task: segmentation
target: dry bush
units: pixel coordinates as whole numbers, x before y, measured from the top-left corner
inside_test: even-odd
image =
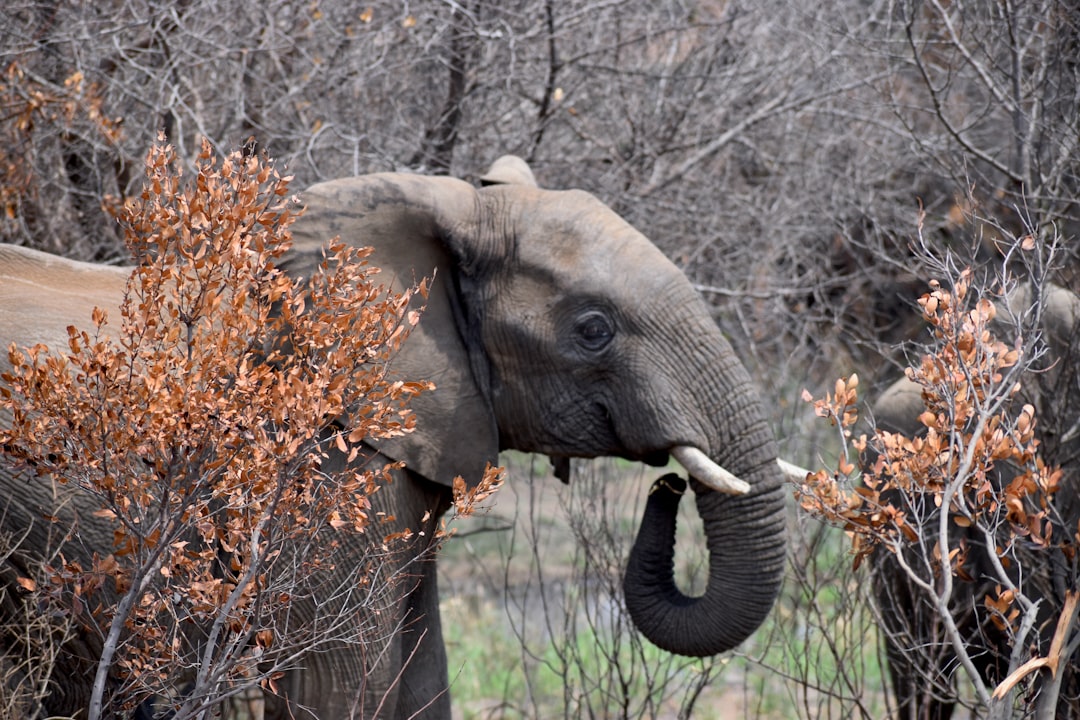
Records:
[[[73,194],[63,187],[69,176],[77,176],[91,171],[75,160],[73,154],[65,157],[63,169],[41,162],[41,157],[72,143],[79,137],[100,147],[99,160],[118,150],[121,139],[121,123],[119,119],[107,116],[102,108],[105,103],[101,86],[87,78],[82,71],[69,67],[65,76],[50,79],[39,75],[29,58],[19,57],[6,63],[0,78],[0,166],[3,170],[3,180],[0,184],[0,243],[36,238],[38,247],[55,252],[68,250],[67,240],[80,231],[99,229],[91,218],[100,216],[100,195]],[[99,250],[92,236],[81,240],[90,255]],[[105,232],[98,242],[104,247],[116,241],[115,233]]]
[[[1076,489],[1048,456],[1063,460],[1069,444],[1069,426],[1051,414],[1051,425],[1042,427],[1036,406],[1049,408],[1049,397],[1041,386],[1052,374],[1068,386],[1075,384],[1075,355],[1068,350],[1075,328],[1066,329],[1066,346],[1047,356],[1050,339],[1042,332],[1043,322],[1072,323],[1076,318],[1051,319],[1050,284],[1046,281],[1054,250],[1028,234],[1002,246],[1003,257],[997,273],[978,274],[971,266],[957,267],[951,253],[940,257],[941,280],[934,280],[918,303],[932,335],[924,354],[905,371],[920,392],[923,409],[905,422],[914,430],[875,429],[856,436],[859,379],[854,375],[837,381],[833,392],[814,402],[815,412],[835,426],[841,450],[836,471],[817,471],[796,492],[803,510],[848,533],[856,565],[871,557],[881,625],[895,654],[890,658],[906,711],[926,712],[931,702],[965,704],[986,717],[1048,717],[1072,712],[1072,657],[1080,642],[1077,618],[1077,548],[1080,542],[1074,509]],[[1023,263],[1031,280],[1018,308],[1005,299],[1018,286],[1008,269],[1016,262]],[[1010,315],[1005,326],[994,319],[999,312]],[[904,696],[916,687],[927,696]],[[1004,326],[1016,329],[1006,343]],[[890,425],[904,425],[904,418],[890,418]]]
[[[94,308],[91,330],[69,329],[68,348],[11,348],[0,403],[13,414],[11,427],[0,430],[0,446],[36,483],[54,479],[94,496],[111,531],[92,558],[54,555],[38,575],[18,578],[50,612],[64,612],[98,645],[89,718],[105,717],[156,695],[180,718],[207,717],[220,702],[258,685],[273,690],[275,680],[307,653],[337,642],[369,642],[374,657],[383,638],[371,637],[356,613],[392,599],[405,564],[386,560],[408,548],[395,537],[376,539],[361,563],[341,563],[346,535],[380,533],[369,500],[395,466],[365,466],[363,439],[409,432],[414,420],[404,405],[427,384],[386,381],[384,367],[419,316],[408,304],[426,286],[391,295],[375,283],[376,270],[363,262],[366,252],[331,242],[319,272],[305,281],[291,279],[274,266],[288,247],[294,211],[284,179],[260,159],[234,154],[218,162],[205,144],[192,182],[185,182],[172,148],[158,145],[147,154],[147,183],[141,195],[115,208],[137,264],[128,282],[116,326],[103,308]],[[344,470],[331,473],[322,466],[332,449],[350,458]],[[302,605],[314,608],[302,622],[290,610]]]
[[[76,636],[75,620],[69,615],[50,612],[40,604],[37,594],[28,591],[26,579],[20,584],[17,568],[39,573],[43,549],[26,547],[27,534],[19,535],[3,531],[0,535],[0,564],[3,568],[4,583],[0,591],[0,615],[3,619],[0,632],[0,718],[33,718],[41,716],[41,703],[47,698],[52,683],[63,680],[57,675],[62,664],[57,661],[61,648]]]

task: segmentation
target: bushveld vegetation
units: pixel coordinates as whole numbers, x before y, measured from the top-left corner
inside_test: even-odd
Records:
[[[1080,540],[1072,466],[1075,418],[1077,296],[1046,284],[1047,261],[1054,251],[1028,235],[1001,246],[1004,261],[995,269],[956,265],[951,253],[939,259],[941,276],[918,301],[930,335],[905,372],[915,403],[898,403],[910,417],[896,418],[890,407],[878,404],[889,427],[859,425],[858,376],[838,379],[832,392],[813,402],[815,413],[836,427],[839,452],[834,471],[818,470],[796,491],[803,510],[845,531],[850,540],[855,569],[869,557],[882,628],[895,648],[892,660],[915,707],[928,714],[930,700],[965,706],[980,717],[1062,717],[1075,713],[1073,656],[1080,643],[1077,620],[1077,552]],[[1012,260],[1028,271],[1022,287],[1011,271]]]
[[[1051,402],[1012,402],[1012,379],[1033,390],[1044,358],[1036,333],[1001,338],[987,324],[985,303],[1019,282],[1076,287],[1077,192],[1080,174],[1080,11],[1064,0],[681,2],[489,1],[235,3],[226,17],[215,3],[102,2],[77,4],[24,0],[0,8],[0,238],[84,259],[125,263],[138,207],[183,236],[178,220],[145,204],[143,162],[162,129],[188,175],[219,172],[224,202],[288,229],[282,182],[257,159],[267,150],[300,188],[318,180],[368,171],[407,169],[475,178],[497,155],[510,151],[528,159],[542,187],[583,187],[599,196],[660,245],[698,285],[767,397],[786,458],[839,471],[814,475],[791,510],[792,560],[781,606],[754,640],[731,657],[681,664],[624,635],[615,578],[627,547],[629,487],[652,480],[618,463],[575,463],[573,485],[559,488],[527,459],[515,471],[538,482],[502,499],[478,533],[449,542],[448,604],[492,603],[504,607],[507,645],[523,671],[473,690],[475,655],[468,641],[489,631],[490,613],[448,611],[452,665],[461,665],[454,696],[474,694],[477,717],[619,716],[880,717],[893,710],[866,561],[854,569],[846,529],[857,554],[930,548],[913,581],[963,572],[974,550],[922,530],[911,508],[959,503],[948,519],[1020,544],[1066,549],[1073,533],[1045,529],[1070,478],[1065,448],[1074,417]],[[1016,682],[999,700],[962,664],[947,688],[976,713],[1038,711],[1052,645],[1023,643],[1031,597],[1013,573],[1034,555],[1014,558],[985,607],[1018,649],[1005,663]],[[964,466],[937,463],[936,446],[853,426],[858,395],[871,401],[905,369],[928,389],[925,431],[950,448],[978,448]],[[61,583],[29,582],[35,593],[125,592],[139,557],[180,562],[161,589],[195,580],[209,568],[196,542],[175,550],[131,526],[128,553],[101,560],[106,586],[79,584],[93,568],[52,567]],[[265,293],[294,293],[273,275],[270,245],[252,256],[222,248],[217,283],[242,281],[257,292],[233,292],[234,349],[260,338],[245,312],[265,312]],[[258,615],[231,560],[218,581],[236,584],[234,611],[198,606],[233,632],[258,632]],[[142,644],[169,641],[167,604],[132,607],[147,636],[119,633],[115,664]],[[73,627],[33,612],[18,629],[43,659]],[[64,352],[89,361],[121,340],[126,319],[109,317],[113,345],[94,334],[94,319]],[[1008,455],[1031,474],[989,494],[968,484]],[[368,270],[330,253],[326,290],[345,280],[370,288]],[[229,512],[209,500],[230,476],[218,468],[187,502],[227,521]],[[197,264],[141,242],[140,258]],[[859,485],[858,439],[877,459]],[[313,431],[294,449],[351,438]],[[1069,354],[1054,359],[1061,377],[1078,376]],[[163,371],[185,368],[186,350],[158,363]],[[226,173],[209,159],[243,147]],[[576,680],[544,686],[536,667]],[[270,203],[251,205],[229,177]],[[230,667],[255,683],[241,652]],[[230,522],[258,522],[255,505]],[[192,636],[176,636],[186,653],[199,647]],[[547,598],[543,614],[519,599]],[[1057,657],[1076,630],[1067,620]],[[29,667],[26,658],[8,658],[5,669]],[[803,387],[824,404],[799,402]],[[693,557],[685,557],[685,582],[692,583]],[[39,355],[39,372],[59,377]],[[157,469],[131,462],[142,478]],[[566,561],[552,577],[551,555]],[[153,503],[108,511],[142,512]],[[273,639],[299,648],[305,638]],[[361,372],[349,364],[326,373]],[[146,405],[148,424],[161,406]]]
[[[114,551],[84,564],[58,553],[16,580],[28,594],[24,606],[63,620],[59,634],[84,633],[97,654],[89,718],[109,717],[157,696],[176,718],[204,717],[221,703],[254,687],[269,686],[304,653],[335,642],[379,642],[354,620],[364,604],[380,602],[399,579],[380,573],[384,554],[408,552],[407,537],[387,536],[344,579],[333,572],[345,534],[380,532],[369,498],[388,478],[389,467],[351,465],[344,471],[327,471],[322,462],[331,447],[355,459],[364,439],[410,432],[414,421],[406,407],[409,398],[429,388],[428,383],[389,382],[384,368],[420,316],[409,308],[413,293],[425,294],[425,283],[399,294],[385,292],[361,250],[330,241],[320,271],[304,282],[289,278],[273,264],[288,249],[295,210],[286,180],[259,158],[234,154],[219,161],[204,143],[192,181],[186,183],[171,146],[154,145],[146,158],[147,178],[142,195],[111,206],[135,261],[116,319],[103,308],[88,309],[87,330],[70,327],[67,348],[11,348],[0,403],[11,415],[10,427],[0,428],[0,447],[31,482],[54,481],[92,495],[101,506],[94,514],[112,523]],[[25,693],[46,693],[49,668],[44,662],[27,677]],[[39,638],[25,647],[27,665],[55,651]],[[280,624],[300,603],[316,608],[307,623]],[[478,498],[460,495],[459,512],[468,513]]]

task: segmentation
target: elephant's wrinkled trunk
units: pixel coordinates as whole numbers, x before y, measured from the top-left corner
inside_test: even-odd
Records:
[[[674,578],[674,547],[677,507],[687,483],[674,473],[663,477],[652,488],[624,578],[625,603],[636,626],[652,643],[671,652],[688,656],[708,656],[731,649],[748,637],[762,622],[774,604],[780,588],[785,552],[785,522],[781,472],[774,457],[766,457],[761,464],[743,469],[738,475],[749,482],[751,490],[746,495],[731,495],[714,492],[694,482],[698,510],[704,522],[709,558],[708,584],[704,594],[696,598],[685,595],[677,588]]]

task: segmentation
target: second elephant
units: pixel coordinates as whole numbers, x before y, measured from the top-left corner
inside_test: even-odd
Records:
[[[953,675],[961,671],[935,603],[901,566],[895,555],[879,547],[872,557],[873,589],[885,643],[899,719],[948,720],[958,701]],[[1052,465],[1061,465],[1065,471],[1063,486],[1055,497],[1056,533],[1075,532],[1080,515],[1080,487],[1075,476],[1080,467],[1080,438],[1076,437],[1080,419],[1080,297],[1064,288],[1047,285],[1042,293],[1042,323],[1038,329],[1048,351],[1037,363],[1041,370],[1024,376],[1021,402],[1034,405],[1043,439],[1042,456]],[[995,595],[1000,583],[987,559],[986,538],[975,526],[967,529],[951,528],[952,547],[965,543],[970,550],[965,572],[970,579],[957,578],[948,605],[974,664],[989,686],[1002,681],[1009,666],[1011,649],[1007,635],[995,626],[984,600]],[[1027,592],[1040,601],[1037,641],[1046,654],[1067,590],[1077,588],[1076,559],[1068,559],[1058,551],[1025,548],[1022,540],[1011,546],[1009,569]],[[918,417],[925,411],[921,386],[904,377],[891,384],[872,407],[876,429],[915,438],[927,432]],[[906,564],[926,582],[935,582],[920,558],[933,556],[940,510],[924,508],[917,529],[919,539],[907,550]],[[1006,339],[1020,332],[1011,322],[1030,312],[1035,299],[1033,285],[1021,285],[1000,301],[995,333]],[[1080,718],[1080,683],[1074,659],[1063,661],[1059,673],[1063,688],[1055,717]],[[1017,468],[1000,463],[988,479],[1000,490],[1014,477]],[[921,514],[915,511],[908,513],[909,523]]]

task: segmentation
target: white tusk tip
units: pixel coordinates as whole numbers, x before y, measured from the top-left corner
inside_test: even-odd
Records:
[[[777,462],[783,474],[791,481],[796,482],[800,482],[804,481],[811,471],[786,461],[778,458]]]

